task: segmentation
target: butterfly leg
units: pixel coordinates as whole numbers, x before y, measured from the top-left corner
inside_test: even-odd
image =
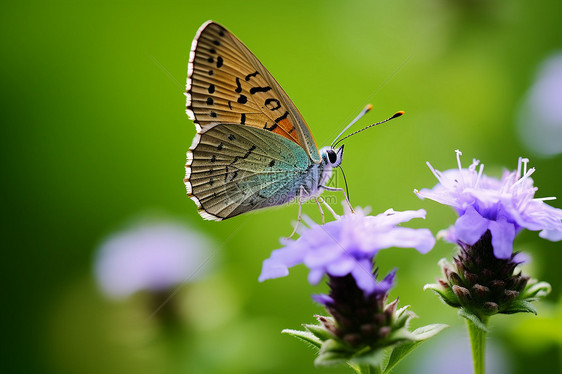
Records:
[[[352,206],[350,202],[344,189],[342,188],[337,188],[321,185],[320,187],[328,191],[335,192],[341,191],[342,192],[349,207],[352,213],[354,213],[353,207]]]
[[[323,204],[324,204],[325,208],[333,215],[334,219],[338,219],[339,217],[331,207],[325,200],[320,197],[318,197],[319,201]]]
[[[297,221],[291,234],[288,238],[288,239],[292,238],[295,234],[297,230],[299,224],[302,220],[302,206],[303,202],[302,199],[304,188],[302,185],[300,188],[298,199],[297,199],[299,207],[298,210],[298,214]]]
[[[319,201],[321,198],[317,197],[314,197],[316,203],[320,211],[322,219],[322,225],[326,224],[325,223],[325,218],[324,211],[323,211]]]

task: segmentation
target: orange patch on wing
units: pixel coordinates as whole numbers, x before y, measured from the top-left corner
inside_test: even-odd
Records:
[[[300,146],[304,148],[304,145],[299,138],[296,128],[289,119],[285,118],[277,123],[277,127],[272,130],[273,132],[286,138],[294,142]]]

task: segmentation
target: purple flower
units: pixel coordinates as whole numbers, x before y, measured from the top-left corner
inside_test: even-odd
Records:
[[[457,150],[458,168],[440,172],[427,163],[439,182],[432,190],[425,189],[413,191],[421,198],[428,198],[443,204],[452,206],[460,216],[453,226],[438,235],[451,242],[473,245],[489,230],[491,234],[493,251],[497,259],[509,259],[512,253],[515,235],[523,228],[535,231],[542,230],[538,236],[553,241],[562,240],[562,210],[547,205],[544,201],[555,198],[533,198],[537,188],[533,186],[531,176],[535,170],[534,168],[527,170],[528,159],[519,158],[517,170],[511,172],[505,171],[501,179],[489,177],[483,174],[484,165],[475,160],[466,170],[462,168],[460,160],[461,152]]]
[[[399,227],[395,225],[416,218],[425,218],[425,210],[398,212],[390,210],[376,216],[367,216],[361,209],[357,209],[355,213],[348,213],[334,221],[323,225],[312,224],[309,228],[304,228],[299,231],[300,238],[296,240],[285,240],[281,242],[286,246],[272,252],[271,257],[264,261],[261,274],[258,280],[263,281],[267,279],[276,278],[288,275],[288,268],[303,262],[310,270],[308,278],[311,284],[317,284],[325,274],[334,277],[352,276],[360,289],[369,294],[377,291],[381,288],[390,288],[392,281],[392,277],[377,283],[372,273],[374,255],[381,249],[392,247],[412,247],[423,253],[428,252],[435,245],[435,240],[429,229],[416,229]]]
[[[524,97],[518,119],[518,131],[521,142],[534,153],[547,157],[562,153],[562,53],[556,52],[549,56],[540,64],[535,81]]]
[[[116,298],[126,297],[140,290],[147,290],[158,291],[199,278],[206,270],[205,266],[207,254],[210,248],[210,244],[207,239],[199,234],[188,230],[184,225],[173,222],[142,223],[111,236],[103,242],[97,253],[95,263],[95,272],[99,285],[103,292],[109,296]]]

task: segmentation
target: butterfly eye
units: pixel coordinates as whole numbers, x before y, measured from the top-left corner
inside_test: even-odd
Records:
[[[332,164],[336,163],[337,159],[337,156],[334,150],[331,149],[327,151],[327,154],[329,162]]]

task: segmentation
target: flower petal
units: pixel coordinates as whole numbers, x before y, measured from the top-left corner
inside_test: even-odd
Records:
[[[516,253],[511,260],[514,263],[520,264],[524,263],[528,263],[531,262],[531,257],[529,254],[520,252],[518,253]]]
[[[392,209],[390,209],[378,215],[373,217],[367,217],[367,222],[378,226],[382,225],[387,226],[394,226],[400,223],[407,222],[414,218],[426,218],[426,212],[424,209],[403,211],[395,211]]]
[[[322,294],[313,294],[312,296],[311,294],[312,299],[316,302],[323,305],[331,304],[335,303],[334,302],[333,298],[328,295]]]
[[[289,268],[297,264],[303,263],[309,268],[308,281],[312,284],[318,284],[326,274],[332,277],[344,277],[350,274],[355,280],[358,286],[367,294],[372,293],[375,289],[377,283],[373,274],[373,259],[379,249],[391,247],[413,247],[423,253],[428,251],[435,245],[435,240],[429,229],[414,229],[395,226],[400,223],[406,222],[414,218],[424,218],[426,213],[423,209],[412,211],[398,212],[390,210],[376,216],[365,216],[365,210],[359,208],[353,213],[349,213],[341,216],[336,220],[323,225],[316,225],[312,222],[309,228],[305,227],[301,230],[299,240],[283,240],[285,247],[272,252],[270,258],[264,261],[259,281],[288,275]],[[381,287],[389,287],[386,283]]]
[[[310,268],[316,267],[325,266],[332,262],[340,257],[344,249],[341,244],[337,241],[330,239],[331,243],[325,243],[321,246],[315,246],[313,250],[309,250],[304,257],[303,261],[306,266]]]
[[[268,279],[278,278],[287,276],[289,273],[288,267],[281,263],[272,259],[265,259],[262,265],[262,271],[258,279],[260,283]]]
[[[390,273],[387,274],[383,280],[377,283],[375,291],[379,293],[386,293],[392,288],[394,284],[394,280],[397,269],[393,269]]]
[[[513,243],[516,233],[514,224],[508,222],[504,219],[497,221],[490,221],[489,226],[490,231],[492,236],[492,244],[494,256],[499,259],[506,259],[510,258],[513,251]]]
[[[455,223],[454,228],[457,239],[467,244],[471,245],[477,242],[487,230],[490,221],[482,216],[470,205],[466,210],[464,215],[460,216]]]
[[[442,239],[450,243],[452,243],[456,244],[458,240],[456,234],[454,226],[453,225],[449,227],[449,228],[441,230],[438,232],[436,238],[438,239]]]
[[[293,266],[302,262],[305,251],[300,247],[298,242],[293,242],[288,244],[288,246],[273,251],[270,258],[265,260],[262,265],[262,271],[258,279],[261,282],[268,279],[278,278],[286,276],[289,274],[288,268]]]
[[[379,234],[376,238],[376,245],[378,249],[393,247],[410,248],[414,248],[424,255],[435,246],[435,238],[429,229],[416,229],[401,227],[397,227],[388,232]]]
[[[539,237],[552,241],[558,241],[562,240],[562,230],[544,230],[539,233]]]
[[[351,273],[355,280],[358,287],[363,290],[367,294],[371,294],[375,290],[376,286],[376,282],[375,277],[371,272],[372,264],[370,260],[363,260],[359,261],[353,269]]]
[[[320,268],[314,268],[316,269],[311,269],[308,275],[308,280],[310,284],[315,285],[319,283],[322,278],[324,274],[324,270]]]
[[[554,241],[562,240],[562,210],[552,207],[544,202],[554,198],[534,198],[537,189],[531,176],[536,169],[527,167],[528,159],[519,158],[517,169],[513,171],[505,171],[500,179],[486,176],[483,172],[484,165],[475,160],[467,169],[463,169],[460,162],[460,153],[457,153],[459,167],[441,172],[435,169],[428,163],[430,169],[438,180],[438,184],[431,189],[414,190],[418,197],[431,199],[454,208],[460,216],[456,223],[453,231],[449,229],[445,236],[448,241],[460,241],[470,245],[474,244],[488,229],[488,222],[497,221],[504,219],[514,224],[515,235],[523,228],[535,231],[542,230],[539,236]],[[501,253],[509,250],[503,244]],[[511,237],[511,232],[501,230],[507,234]]]
[[[338,260],[331,263],[326,267],[326,272],[331,275],[340,277],[349,274],[354,267],[357,263],[357,260],[350,256],[341,256]]]

